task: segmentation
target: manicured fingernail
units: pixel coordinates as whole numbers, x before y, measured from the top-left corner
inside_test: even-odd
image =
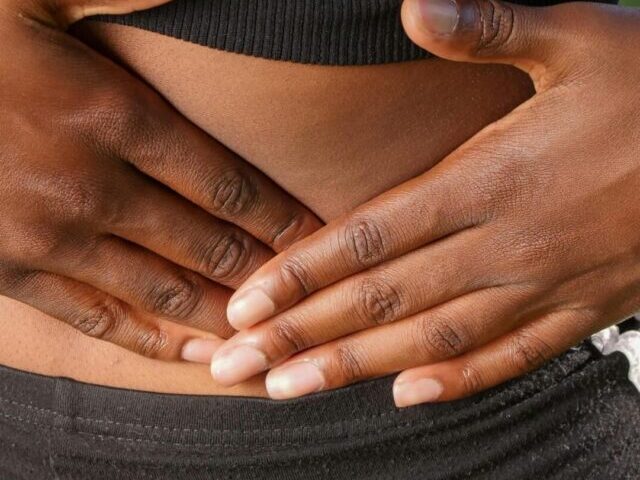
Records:
[[[268,295],[260,288],[253,288],[238,294],[231,299],[227,309],[227,318],[232,327],[238,330],[245,329],[259,322],[268,318],[275,313],[276,308],[274,303]]]
[[[273,370],[267,375],[266,382],[266,388],[271,398],[279,400],[293,398],[319,391],[324,387],[325,383],[324,375],[318,367],[312,363],[305,361],[286,365]]]
[[[203,339],[191,339],[185,343],[182,349],[181,354],[182,359],[189,362],[198,363],[209,364],[215,351],[221,346],[223,342],[222,340]]]
[[[451,0],[416,0],[411,3],[414,15],[418,16],[421,25],[432,34],[440,35],[444,35],[453,33],[459,21],[459,14],[457,4]]]
[[[268,362],[264,353],[250,346],[242,345],[223,351],[218,351],[218,355],[214,355],[211,366],[211,374],[218,383],[228,386],[232,386],[264,371],[268,368]]]
[[[405,407],[433,401],[437,400],[443,392],[443,385],[437,380],[430,378],[422,378],[417,380],[401,382],[394,384],[393,391],[394,400],[397,407]]]

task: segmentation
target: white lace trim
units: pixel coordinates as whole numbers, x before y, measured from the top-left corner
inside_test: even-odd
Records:
[[[629,379],[640,392],[640,331],[634,330],[630,330],[620,334],[618,326],[614,325],[591,336],[591,342],[602,354],[607,355],[617,351],[622,352],[627,358],[630,364],[628,375]],[[640,320],[640,314],[636,314],[636,318]]]

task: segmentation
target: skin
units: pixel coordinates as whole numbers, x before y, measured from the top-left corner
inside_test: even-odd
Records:
[[[1,64],[13,67],[4,71],[0,83],[2,171],[0,175],[0,218],[4,219],[0,247],[0,292],[66,323],[88,336],[104,340],[151,358],[170,360],[193,356],[182,350],[186,340],[210,332],[209,338],[226,337],[233,333],[223,311],[232,291],[267,259],[320,226],[320,220],[273,182],[181,116],[153,90],[120,67],[90,49],[62,30],[66,24],[89,13],[127,11],[132,6],[150,6],[152,2],[108,2],[108,8],[102,8],[100,2],[15,2],[6,1],[0,11]]]
[[[278,62],[222,52],[137,29],[87,22],[73,31],[102,52],[118,60],[152,86],[178,112],[268,176],[325,221],[334,219],[373,197],[425,171],[483,127],[506,114],[533,94],[529,77],[509,66],[463,64],[434,59],[407,63],[359,67],[327,67]],[[91,383],[158,392],[256,396],[265,396],[264,381],[259,376],[230,388],[212,381],[206,366],[144,357],[74,331],[67,325],[9,298],[0,298],[0,364],[53,376],[64,376]],[[87,78],[76,88],[91,98],[94,78]],[[212,351],[220,343],[216,340],[200,357],[208,362]],[[177,210],[167,210],[167,223],[173,227]],[[198,338],[203,334],[180,325],[180,330]],[[171,129],[157,123],[161,133]],[[105,89],[110,78],[103,73]],[[163,142],[155,150],[164,151]],[[111,106],[122,103],[111,99]]]
[[[636,47],[640,42],[640,12],[620,7],[578,3],[535,9],[494,1],[458,0],[451,18],[442,16],[442,8],[424,8],[428,1],[406,0],[402,10],[405,29],[417,44],[453,61],[512,64],[530,75],[537,91],[534,97],[466,142],[432,169],[339,218],[263,266],[233,296],[227,313],[231,324],[243,330],[215,352],[211,371],[218,382],[229,385],[269,368],[266,385],[272,398],[290,398],[400,371],[393,389],[397,406],[406,406],[429,401],[447,401],[469,396],[540,366],[591,334],[640,310],[640,207],[636,199],[640,181],[640,98],[637,86],[640,70]]]

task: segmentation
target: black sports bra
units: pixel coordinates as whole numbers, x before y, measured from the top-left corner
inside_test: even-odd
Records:
[[[425,58],[431,54],[414,45],[403,32],[399,12],[402,0],[176,0],[160,7],[123,16],[102,16],[101,20],[137,27],[218,49],[277,60],[334,65],[357,65],[387,63]],[[540,6],[563,2],[562,0],[516,0],[516,3]],[[602,0],[614,4],[616,0]]]

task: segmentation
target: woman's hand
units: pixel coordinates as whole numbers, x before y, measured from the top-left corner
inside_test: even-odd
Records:
[[[209,361],[216,341],[195,340],[183,351],[183,344],[196,333],[185,326],[228,337],[233,331],[226,321],[225,309],[232,290],[268,259],[320,225],[315,217],[266,178],[185,119],[142,82],[65,33],[63,27],[89,13],[118,13],[165,2],[155,1],[70,1],[1,2],[0,8],[0,196],[0,294],[22,301],[91,335],[154,358]]]
[[[544,8],[528,8],[492,0],[407,0],[403,7],[403,22],[413,41],[436,54],[457,61],[496,62],[514,65],[530,73],[538,94],[504,118],[484,129],[428,172],[384,194],[324,228],[263,266],[233,296],[227,314],[232,325],[243,330],[217,351],[212,362],[212,375],[228,386],[268,368],[267,387],[273,398],[289,398],[403,370],[396,380],[393,392],[397,406],[464,397],[534,369],[594,332],[640,310],[640,12],[613,6],[577,3]]]

